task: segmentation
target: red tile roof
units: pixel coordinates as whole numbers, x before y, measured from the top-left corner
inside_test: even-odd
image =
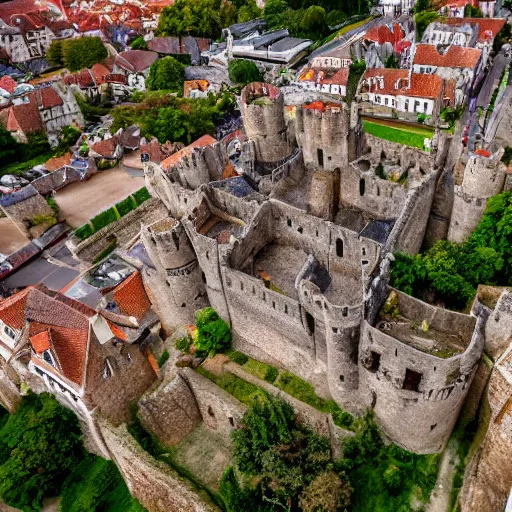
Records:
[[[313,82],[317,84],[329,84],[346,85],[348,81],[349,68],[341,68],[337,70],[329,69],[310,68],[309,70],[305,70],[299,77],[299,81],[304,82]]]
[[[7,130],[14,132],[17,131],[21,131],[26,134],[38,132],[44,130],[43,124],[40,115],[34,92],[29,95],[29,102],[18,105],[15,105],[10,108],[7,124]]]
[[[15,91],[17,85],[16,81],[11,78],[10,76],[6,75],[0,79],[0,87],[11,94]]]
[[[381,45],[388,42],[394,45],[399,41],[404,38],[405,34],[404,32],[398,23],[394,23],[392,29],[391,29],[385,24],[380,25],[372,27],[365,35],[365,39],[375,42],[379,43]]]
[[[106,78],[110,73],[109,69],[107,67],[100,63],[96,63],[90,68],[90,72],[92,75],[97,85],[107,82]]]
[[[40,88],[35,91],[38,104],[42,109],[52,108],[63,105],[63,100],[57,92],[52,85],[48,87]]]
[[[103,157],[113,157],[116,151],[118,143],[118,137],[115,136],[96,143],[89,148]]]
[[[440,54],[435,46],[426,44],[417,44],[414,59],[414,64],[423,65],[428,65],[440,67],[468,68],[475,69],[482,55],[482,50],[474,48],[464,47],[454,45],[450,46],[444,54]]]
[[[151,66],[158,58],[158,53],[152,51],[138,50],[127,50],[117,55],[115,59],[116,65],[128,71],[137,72],[142,72]]]
[[[404,69],[372,68],[364,72],[363,79],[378,77],[382,77],[382,83],[383,87],[381,88],[379,80],[371,85],[369,92],[386,95],[401,95],[405,96],[435,99],[439,98],[443,89],[443,80],[438,75],[422,74],[411,74],[411,80],[410,87],[407,87],[408,83],[408,70]]]
[[[31,288],[26,288],[26,289],[10,297],[5,299],[0,302],[0,319],[7,325],[14,329],[21,330],[25,323],[25,308],[27,296]]]
[[[468,23],[472,25],[478,25],[479,30],[478,39],[479,42],[484,42],[489,41],[494,38],[506,23],[506,19],[496,18],[460,18],[452,17],[445,20],[446,24],[454,26],[460,26]]]
[[[64,82],[68,85],[74,84],[79,86],[82,90],[83,89],[96,86],[91,72],[87,69],[80,70],[81,71],[64,77]]]
[[[65,15],[65,11],[60,1],[58,0],[52,1],[48,0],[42,4],[36,0],[12,0],[10,1],[0,3],[0,18],[6,22],[9,22],[11,16],[20,13],[34,13],[47,10],[47,5],[51,5]]]
[[[132,274],[119,285],[115,289],[113,295],[114,300],[123,314],[129,316],[133,316],[139,321],[142,319],[149,309],[151,305],[143,285],[141,274],[137,271]]]
[[[189,157],[192,153],[194,149],[204,147],[211,145],[218,141],[210,135],[204,135],[198,139],[194,142],[188,146],[168,157],[161,162],[162,168],[165,170],[169,170],[181,160],[185,157]]]
[[[31,344],[36,353],[40,354],[46,350],[50,349],[51,345],[50,334],[50,329],[44,330],[37,334],[33,335],[30,339]]]
[[[111,321],[107,320],[107,322],[112,332],[117,338],[121,340],[126,341],[127,339],[126,333],[119,327]]]

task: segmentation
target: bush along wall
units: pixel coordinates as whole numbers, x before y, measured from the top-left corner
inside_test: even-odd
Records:
[[[88,238],[98,231],[129,213],[139,206],[151,197],[145,186],[126,198],[108,209],[101,212],[85,224],[76,229],[73,234],[81,240],[84,240]]]

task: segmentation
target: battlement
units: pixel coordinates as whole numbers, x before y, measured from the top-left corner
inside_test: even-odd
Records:
[[[242,89],[241,100],[245,105],[264,106],[269,103],[274,102],[280,99],[282,100],[282,96],[278,87],[267,83],[259,82],[252,82]],[[258,100],[264,100],[259,102]]]

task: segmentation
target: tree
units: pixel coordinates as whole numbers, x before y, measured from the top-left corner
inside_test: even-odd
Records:
[[[106,49],[99,37],[82,37],[75,39],[70,39],[62,41],[62,56],[63,64],[72,72],[91,67],[96,63],[106,58],[108,54]]]
[[[55,66],[60,67],[64,65],[63,57],[62,40],[54,40],[51,44],[46,53],[46,57],[49,63]]]
[[[385,68],[395,68],[395,69],[399,68],[399,63],[397,57],[394,55],[396,54],[392,54],[388,56],[385,61]]]
[[[209,354],[214,354],[218,352],[224,352],[230,348],[232,335],[228,324],[220,318],[213,308],[209,307],[196,312],[196,319],[197,337],[194,343],[197,355],[207,356]]]
[[[256,4],[255,0],[249,0],[247,3],[238,9],[238,22],[246,22],[262,17],[263,12]]]
[[[265,5],[264,12],[264,17],[269,27],[273,29],[275,28],[279,28],[286,25],[287,21],[285,12],[289,11],[288,3],[284,0],[268,0]]]
[[[419,41],[427,27],[430,23],[436,20],[439,16],[437,12],[431,11],[423,11],[419,12],[415,15],[416,31],[416,39]]]
[[[174,58],[169,56],[156,61],[151,65],[149,75],[146,81],[146,84],[149,90],[168,90],[176,92],[182,92],[185,79],[185,66]]]
[[[0,125],[0,162],[5,165],[16,160],[20,150],[19,143],[15,140],[11,134],[4,126]]]
[[[414,7],[413,11],[416,13],[421,13],[419,12],[427,11],[431,9],[431,1],[429,0],[417,0]]]
[[[220,8],[220,18],[219,20],[221,29],[229,26],[237,22],[237,9],[235,5],[231,1],[227,0],[222,0]]]
[[[319,511],[326,512],[341,512],[347,509],[350,504],[351,495],[353,490],[347,478],[343,478],[333,471],[326,471],[318,475],[301,494],[299,503],[303,512],[315,512]]]
[[[343,11],[339,10],[332,10],[327,13],[326,20],[326,22],[329,27],[335,27],[340,25],[345,21],[347,17],[345,13]]]
[[[152,134],[162,143],[169,141],[175,142],[182,140],[186,134],[185,123],[186,117],[185,113],[180,110],[169,107],[158,110],[158,118],[152,123],[151,130]]]
[[[324,36],[327,31],[326,14],[325,9],[316,5],[314,5],[305,10],[300,22],[300,28],[303,33],[311,39],[317,39]]]
[[[0,496],[4,501],[12,506],[26,510],[39,510],[45,498],[60,494],[62,484],[69,473],[84,455],[81,439],[81,430],[77,419],[73,412],[60,405],[53,396],[45,393],[40,395],[30,394],[24,398],[18,410],[10,416],[0,432]]]
[[[474,6],[470,4],[466,4],[465,8],[464,9],[464,17],[475,18],[483,18],[483,14],[479,7]]]
[[[253,82],[259,82],[263,81],[263,77],[260,71],[254,62],[243,59],[235,59],[230,62],[228,67],[229,77],[231,81],[244,85]]]

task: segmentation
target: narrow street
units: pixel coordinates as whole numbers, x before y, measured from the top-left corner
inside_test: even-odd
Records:
[[[448,444],[442,456],[440,467],[435,487],[432,492],[430,501],[426,507],[424,512],[448,512],[448,508],[450,504],[450,498],[455,468],[458,462],[456,453],[457,449],[457,445],[456,441],[451,440]]]

